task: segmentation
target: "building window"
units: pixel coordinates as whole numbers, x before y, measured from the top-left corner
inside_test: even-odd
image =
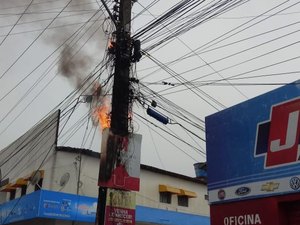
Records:
[[[21,188],[21,196],[26,195],[27,187],[27,185],[22,185]]]
[[[171,204],[171,193],[169,192],[160,192],[160,202],[165,203]]]
[[[206,194],[205,196],[204,194],[204,199],[207,200],[209,200],[209,196]]]
[[[11,190],[10,193],[10,200],[14,200],[16,195],[16,190]]]
[[[35,186],[35,191],[37,191],[41,189],[43,184],[43,178],[40,178],[38,182]]]
[[[189,204],[188,200],[189,200],[187,196],[178,196],[178,205],[181,206],[188,207],[188,202]]]
[[[5,178],[7,179],[3,179],[1,180],[0,178],[0,187],[3,187],[9,183],[9,178]]]

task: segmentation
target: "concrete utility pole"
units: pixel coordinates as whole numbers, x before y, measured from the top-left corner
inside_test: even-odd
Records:
[[[128,123],[129,97],[129,75],[131,62],[132,48],[132,43],[130,35],[131,24],[131,16],[132,0],[115,0],[116,4],[114,8],[115,15],[109,14],[114,17],[112,19],[116,27],[115,57],[114,81],[113,90],[112,101],[111,124],[111,132],[115,135],[123,137],[128,137]],[[107,187],[103,187],[99,186],[98,204],[96,220],[96,225],[105,225],[105,213],[106,205]],[[102,1],[106,8],[107,7],[103,1]],[[107,149],[109,151],[115,149]]]

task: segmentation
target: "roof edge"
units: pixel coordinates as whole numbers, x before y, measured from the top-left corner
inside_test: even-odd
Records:
[[[199,178],[190,177],[185,175],[180,174],[165,170],[151,166],[143,164],[141,164],[140,167],[141,169],[150,171],[152,172],[170,176],[193,182],[202,184],[207,185],[207,183],[205,179]],[[100,153],[87,149],[77,148],[66,146],[57,146],[56,149],[56,151],[66,152],[85,155],[100,159]]]

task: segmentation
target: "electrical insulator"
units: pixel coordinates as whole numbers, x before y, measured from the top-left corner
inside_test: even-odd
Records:
[[[157,106],[157,102],[154,100],[152,100],[151,105],[151,106],[155,108]]]
[[[119,12],[120,11],[120,7],[118,5],[114,5],[113,9],[115,12]]]
[[[114,19],[114,20],[118,21],[119,20],[119,16],[116,14],[113,15]]]

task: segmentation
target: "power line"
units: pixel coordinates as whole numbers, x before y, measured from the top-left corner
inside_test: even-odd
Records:
[[[59,10],[62,8],[60,7],[56,8],[52,8],[45,10],[36,11],[26,12],[23,14],[29,14],[27,15],[34,14],[52,13],[59,13],[59,11],[49,11],[52,10],[58,9]],[[88,2],[88,3],[70,4],[71,7],[81,6],[82,8],[82,5],[93,5],[97,3],[95,2]],[[83,9],[79,10],[65,10],[64,12],[80,12],[87,11],[92,12],[95,10],[93,9]],[[0,13],[0,15],[5,16],[13,16],[20,15],[23,13]],[[2,10],[6,10],[19,8],[23,8],[25,5],[21,6],[11,7],[4,8],[0,8],[0,12]],[[31,6],[38,5],[50,2],[56,2],[54,1],[47,1],[45,2],[32,3]]]
[[[0,166],[2,166],[6,163],[13,157],[30,144],[34,144],[36,145],[41,143],[41,140],[36,137],[41,137],[41,134],[47,130],[49,129],[44,129],[43,128],[42,133],[39,133],[35,134],[35,136],[31,138],[28,138],[21,142],[15,149],[18,149],[15,152],[10,154],[9,157],[8,157],[2,161]],[[61,116],[61,121],[69,112],[69,115],[65,123],[61,129],[60,133],[63,131],[65,126],[69,120],[79,102],[79,97],[78,99],[77,97],[76,102],[73,107],[69,109],[66,113]],[[56,124],[56,120],[52,121],[49,121],[49,124],[46,124],[46,128],[49,127],[51,127],[55,122]],[[35,148],[34,147],[30,149],[32,150],[31,151]],[[25,157],[21,157],[21,159],[19,160],[21,160]],[[38,126],[40,122],[36,125],[37,126]],[[52,131],[47,131],[50,132]],[[45,138],[44,136],[43,139]],[[18,148],[21,147],[20,149]],[[82,85],[84,85],[83,83]],[[46,134],[45,136],[47,136]],[[28,154],[27,152],[26,154]],[[70,107],[70,104],[69,105]]]
[[[67,27],[79,25],[87,23],[85,22],[77,22],[75,23],[65,24],[61,25],[53,26],[46,28],[47,31],[52,30],[54,29]],[[39,29],[38,29],[23,31],[10,33],[9,36],[19,35],[23,34],[36,32],[41,31],[42,31],[45,29],[43,28]],[[105,21],[101,19],[102,20],[96,19],[98,20],[90,20],[90,22],[101,21]],[[7,36],[5,35],[0,35],[0,37]]]
[[[32,4],[34,0],[31,0],[29,4],[27,6],[24,11],[17,20],[6,35],[4,37],[0,43],[0,47],[6,39],[10,34],[11,32],[15,27],[21,19],[24,14],[25,14],[28,9]]]
[[[23,8],[27,6],[27,4],[23,5],[17,5],[8,7],[0,8],[0,10],[6,10],[10,9]],[[50,0],[52,1],[47,1],[32,3],[32,6],[38,5],[51,3],[56,2],[62,1],[60,0]]]
[[[144,52],[149,59],[158,65],[160,65],[162,69],[169,73],[172,77],[181,82],[182,81],[179,79],[185,80],[183,81],[187,82],[186,79],[185,79],[178,74],[174,71],[169,68],[165,65],[160,62],[148,53]],[[195,87],[197,90],[198,91],[209,99],[211,100],[218,105],[223,108],[227,108],[225,106],[220,103],[220,102],[213,98],[209,95],[203,91]],[[209,105],[218,111],[219,111],[219,109],[211,103],[208,101],[203,97],[191,89],[188,90],[190,90],[196,95],[204,101]],[[173,74],[175,75],[172,75]]]
[[[0,81],[7,73],[18,61],[29,49],[41,36],[47,29],[64,10],[71,2],[73,0],[70,0],[62,9],[51,21],[43,30],[27,47],[26,48],[17,58],[5,71],[0,77]]]
[[[54,18],[47,18],[45,19],[39,19],[28,21],[21,22],[15,25],[17,27],[19,26],[31,24],[38,23],[51,20],[52,19]],[[77,16],[75,17],[80,16],[92,14],[89,12],[87,13],[82,13],[67,15],[62,16],[62,15],[58,18],[57,19],[57,20],[60,19],[72,17]],[[0,25],[0,28],[4,28],[13,26],[15,24],[10,24],[6,25]]]
[[[26,76],[12,89],[1,98],[0,101],[1,101],[6,97],[14,90],[26,79],[40,66],[48,59],[58,50],[68,42],[66,41],[70,41],[72,37],[74,41],[78,34],[80,33],[78,31],[82,30],[83,26],[77,30],[65,41],[53,52],[44,60],[36,67]],[[49,66],[43,76],[38,79],[28,90],[19,100],[6,114],[0,121],[0,123],[4,121],[7,117],[18,105],[33,89],[50,71],[50,69],[48,68],[54,67],[56,63],[57,63],[62,60],[60,58],[55,64],[55,62]],[[95,32],[90,36],[90,37],[72,57],[77,54],[80,50],[93,35]],[[38,95],[44,90],[46,89],[42,89],[39,93]],[[80,38],[82,38],[82,37],[85,33],[84,32]],[[88,20],[85,25],[90,21]],[[49,83],[45,85],[47,86],[50,84]],[[59,73],[57,72],[55,76]],[[91,19],[95,14],[90,18]],[[77,43],[75,41],[75,43],[73,45]],[[2,130],[1,135],[3,132]],[[21,114],[23,112],[22,110]],[[6,127],[5,131],[7,129]],[[79,38],[77,41],[78,42]],[[48,73],[47,71],[48,69]]]
[[[294,6],[299,3],[294,4],[291,6],[289,6],[278,12],[271,14],[265,18],[262,19],[254,24],[252,24],[243,29],[232,34],[228,37],[225,37],[229,34],[233,32],[238,29],[243,27],[249,23],[250,23],[256,19],[261,17],[261,16],[266,14],[283,5],[287,3],[288,1],[283,2],[285,3],[281,3],[264,12],[260,14],[254,18],[224,33],[218,37],[195,49],[195,51],[199,51],[199,49],[201,53],[204,53],[206,49],[223,41],[239,33],[248,29],[253,26],[258,24],[272,17],[285,10]],[[180,60],[185,59],[184,57],[192,53],[189,53],[177,59]],[[258,37],[256,36],[253,36],[250,38],[254,37]],[[178,60],[174,60],[173,62],[174,62]],[[266,34],[267,32],[266,33],[262,33],[262,34]],[[247,39],[246,37],[245,41]],[[276,30],[275,28],[274,31]]]
[[[271,34],[273,32],[281,30],[288,27],[300,24],[300,20],[296,22],[292,23],[273,29],[254,35],[232,42],[231,42],[227,44],[201,51],[197,51],[196,53],[198,54],[202,54],[217,50],[227,47],[232,46],[235,44],[241,43],[243,42],[251,39],[260,37],[267,34]],[[194,55],[190,53],[188,53],[176,59],[165,63],[167,66],[175,64],[173,63],[181,62],[184,60],[191,58],[189,57],[194,57]],[[144,79],[149,76],[160,70],[160,68],[142,77],[140,80]],[[153,66],[151,67],[149,67],[138,71],[148,70],[156,67],[158,66]],[[197,68],[201,68],[205,66],[200,66],[202,67],[195,67]],[[184,73],[189,72],[187,71],[186,71],[182,73]],[[271,41],[275,40],[273,39],[269,40]],[[289,34],[285,34],[287,35],[291,34],[290,32]],[[190,69],[192,70],[188,70],[191,71],[194,69]],[[200,48],[195,48],[198,49]]]
[[[172,28],[173,32],[171,35],[165,32],[159,32],[163,29],[156,25],[156,30],[149,26],[148,30],[152,29],[153,31],[146,37],[142,39],[143,44],[148,38],[148,41],[153,40],[161,36],[166,36],[157,41],[153,44],[143,49],[146,51],[149,51],[166,42],[182,34],[215,17],[246,2],[249,0],[242,0],[238,1],[230,1],[232,2],[224,1],[220,1],[215,4],[207,4],[207,6],[201,10],[197,11],[195,10],[198,8],[194,7],[192,9],[188,9],[188,11],[180,11],[176,14],[174,19],[167,24],[172,24],[184,15],[186,18],[186,13],[193,10],[196,11],[194,16],[186,21],[187,22],[183,21],[179,23]],[[202,2],[196,1],[198,4]],[[159,17],[158,21],[161,22],[160,19]],[[141,34],[137,34],[138,37]]]
[[[165,169],[165,167],[159,153],[156,143],[154,140],[151,130],[150,126],[144,123],[147,127],[148,129],[148,131],[150,135],[155,151],[156,154],[162,167]]]
[[[218,72],[224,71],[241,65],[249,62],[260,58],[265,56],[282,50],[290,47],[294,45],[296,45],[300,43],[300,41],[296,41],[296,42],[291,43],[273,50],[270,51],[257,56],[251,58],[235,64],[233,65],[228,66],[219,70]],[[199,80],[206,77],[213,75],[215,73],[209,73],[197,78],[190,81],[192,81]],[[162,92],[164,92],[170,89],[174,88],[175,87],[171,87],[161,91]],[[222,78],[224,79],[219,79],[222,81],[226,81],[227,78]],[[284,61],[286,61],[285,59]],[[175,93],[174,91],[173,93]]]
[[[297,57],[292,57],[284,60],[269,64],[255,69],[253,69],[240,73],[227,77],[226,79],[231,79],[236,78],[242,76],[246,74],[256,72],[265,69],[280,65],[285,63],[293,61],[297,59],[300,59],[300,56],[295,56]],[[224,81],[224,79],[218,79],[220,80],[215,80],[207,83],[204,85],[209,85],[222,81]],[[163,94],[164,96],[167,95],[177,93],[187,90],[183,89],[181,90],[180,90]],[[191,80],[191,82],[198,80],[198,78]]]
[[[136,113],[133,114],[137,115],[140,118],[144,120],[149,124],[150,124],[163,131],[174,138],[182,142],[190,147],[199,153],[201,153],[205,155],[205,152],[203,152],[197,148],[191,145],[182,139],[181,139],[167,131],[156,125],[147,119],[140,115]],[[184,151],[169,140],[163,136],[158,133],[157,131],[153,130],[155,132],[161,136],[162,138],[166,140],[170,143],[177,148],[186,155],[190,157],[192,159],[196,161],[198,161],[198,159],[196,159],[189,154],[185,151]]]
[[[176,117],[185,122],[200,130],[204,131],[204,121],[189,112],[171,101],[167,99],[155,92],[150,89],[148,89],[148,95],[152,95],[157,97],[162,100],[162,102],[158,102],[156,107],[157,107],[165,111],[175,117]],[[139,103],[145,107],[144,99],[139,99]],[[151,103],[151,99],[150,101],[147,97],[145,97],[145,101],[149,101],[149,105]],[[146,91],[147,91],[147,87],[145,86],[142,88]],[[195,121],[192,120],[194,119]]]
[[[31,138],[33,139],[27,138],[29,139],[26,139],[27,142],[24,145],[25,140],[22,142],[18,145],[20,146],[16,147],[17,150],[21,145],[23,147],[15,152],[17,153],[12,153],[10,157],[10,158],[6,158],[5,161],[0,162],[2,167],[8,160],[23,149],[29,144],[33,141],[37,143],[38,143],[36,137]],[[75,111],[74,110],[78,104],[79,101],[77,97],[76,99],[75,99],[77,103],[71,108],[64,114],[61,117],[62,121],[66,114],[67,115],[71,110],[71,114]],[[53,121],[51,122],[50,120],[49,125],[50,126],[54,125],[53,124]],[[72,104],[73,103],[69,103],[65,110]],[[64,101],[68,99],[71,95],[70,95],[66,97]],[[65,126],[64,124],[60,132],[62,132]],[[71,115],[69,115],[68,119],[66,120],[68,121]],[[38,126],[40,122],[39,122],[35,125]],[[86,80],[86,82],[91,78],[89,77],[90,78]],[[40,133],[36,134],[39,135],[40,135]],[[44,132],[45,128],[44,130],[41,132]],[[78,91],[80,89],[79,87]],[[61,105],[61,104],[62,103],[58,104]],[[67,123],[66,121],[65,125]],[[82,86],[84,85],[83,83]]]
[[[244,26],[254,21],[259,18],[263,15],[267,14],[272,11],[280,7],[289,2],[289,0],[286,1],[275,6],[260,14],[254,18],[226,32],[214,39],[210,41],[198,48],[197,49],[197,50],[201,49],[204,50],[210,48],[210,47],[230,38],[236,35],[237,34],[242,32],[256,25],[261,23],[266,20],[269,19],[274,16],[300,3],[300,2],[295,3],[280,10],[256,22],[245,27]],[[237,30],[240,28],[242,28],[241,30]]]
[[[202,57],[198,54],[190,47],[183,41],[177,36],[176,35],[176,39],[180,41],[187,49],[189,49],[190,52],[197,57],[202,61],[215,72],[221,77],[224,78],[221,74],[216,71],[213,66],[209,63]],[[247,99],[247,95],[246,97],[239,89],[234,86],[232,86],[234,89],[244,97]],[[162,26],[171,33],[174,33],[167,27],[168,26],[163,23],[165,22],[162,22]],[[146,10],[151,14],[148,10],[148,9],[143,8]],[[229,81],[226,82],[230,83]],[[153,17],[155,18],[154,15]]]

